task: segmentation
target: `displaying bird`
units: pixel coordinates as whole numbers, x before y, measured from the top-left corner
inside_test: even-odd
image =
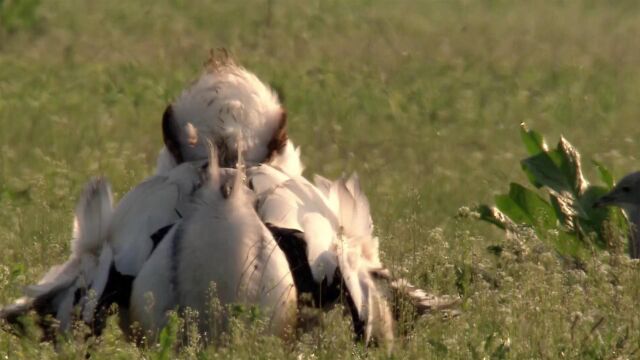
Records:
[[[631,258],[640,258],[640,172],[633,172],[623,177],[614,187],[611,191],[600,198],[594,205],[595,207],[612,206],[617,206],[622,208],[630,223],[629,246],[630,254]]]
[[[433,297],[414,287],[404,279],[396,279],[379,263],[377,239],[373,237],[368,201],[360,189],[356,178],[334,183],[319,177],[317,187],[302,177],[303,166],[300,160],[300,150],[295,148],[286,133],[286,114],[276,95],[254,75],[225,58],[210,61],[206,72],[178,97],[166,110],[163,117],[163,133],[165,147],[160,153],[157,172],[161,172],[185,160],[202,159],[207,141],[215,142],[221,150],[220,165],[235,166],[238,137],[245,142],[249,183],[258,196],[258,213],[273,235],[287,258],[299,293],[312,293],[315,299],[312,306],[327,307],[342,299],[356,300],[350,306],[356,332],[360,338],[391,339],[392,335],[389,307],[381,289],[392,293],[393,298],[407,297],[420,313],[449,306],[458,300]],[[350,229],[349,237],[341,232],[346,228]],[[349,283],[351,290],[341,285]],[[347,291],[354,292],[345,297]]]
[[[167,234],[158,248],[147,262],[134,282],[131,303],[131,321],[139,324],[144,335],[154,338],[166,321],[166,311],[176,308],[197,310],[200,333],[211,338],[218,335],[213,329],[223,330],[226,326],[227,315],[224,306],[218,320],[210,313],[211,297],[215,295],[222,305],[240,304],[257,306],[269,316],[269,329],[272,333],[282,335],[295,324],[296,292],[290,269],[284,254],[256,213],[254,206],[255,194],[245,186],[242,166],[236,171],[221,172],[213,154],[209,163],[209,178],[194,197],[194,210],[191,215],[175,225]],[[220,328],[214,325],[220,320]],[[216,289],[212,296],[212,286]]]
[[[168,310],[189,307],[207,315],[211,284],[215,282],[216,294],[223,304],[241,303],[258,307],[271,315],[270,331],[281,335],[295,321],[295,307],[310,306],[324,309],[343,301],[351,315],[356,336],[368,342],[374,339],[390,345],[393,339],[393,320],[390,302],[401,296],[409,299],[419,313],[451,306],[458,300],[432,297],[403,279],[395,278],[381,263],[368,202],[356,176],[333,181],[317,176],[313,184],[304,177],[300,151],[288,138],[286,113],[275,93],[252,73],[234,63],[225,55],[210,60],[204,73],[165,109],[162,120],[164,146],[158,157],[156,173],[126,194],[114,210],[108,185],[104,180],[94,181],[81,200],[76,213],[77,230],[72,255],[66,263],[53,269],[21,299],[0,311],[0,317],[15,323],[21,315],[34,308],[43,319],[48,313],[60,322],[60,330],[66,330],[74,319],[72,313],[75,307],[97,335],[101,334],[110,305],[118,304],[121,329],[133,339],[139,340],[130,325],[138,324],[144,336],[155,337],[166,322]],[[212,338],[210,317],[202,316],[199,326],[202,333]],[[219,148],[218,155],[212,156],[211,148]],[[53,328],[43,321],[47,329]]]

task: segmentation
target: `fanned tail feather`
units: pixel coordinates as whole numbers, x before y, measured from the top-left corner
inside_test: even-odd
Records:
[[[72,242],[72,255],[81,256],[88,253],[97,254],[102,247],[113,211],[113,201],[111,189],[105,178],[93,178],[86,186],[76,208],[75,215],[76,217],[74,229],[74,239]]]
[[[373,234],[373,222],[370,213],[370,207],[369,202],[360,185],[358,176],[355,173],[346,179],[341,179],[332,183],[328,191],[329,195],[329,201],[336,210],[339,215],[340,223],[345,236],[349,241],[348,247],[352,249],[357,248],[363,258],[367,261],[367,265],[374,268],[381,267],[379,256],[379,246],[378,239]],[[316,177],[316,183],[322,189],[326,189],[329,185],[326,179],[320,177]]]
[[[327,197],[329,205],[337,215],[340,227],[339,242],[337,248],[339,263],[347,289],[357,313],[357,318],[353,319],[357,335],[362,337],[366,344],[373,340],[381,342],[391,348],[393,340],[393,317],[384,292],[377,284],[370,272],[371,269],[381,267],[378,254],[378,239],[373,236],[373,224],[370,213],[370,206],[367,198],[360,186],[358,176],[354,174],[348,178],[343,178],[337,181],[331,182],[324,178],[316,176],[315,183],[321,192]]]
[[[78,305],[82,306],[86,303],[88,294],[93,285],[98,285],[94,291],[98,297],[109,270],[107,265],[100,262],[111,262],[110,252],[104,245],[113,207],[111,191],[108,182],[101,178],[91,179],[85,188],[77,205],[75,215],[73,237],[71,245],[72,253],[68,260],[62,265],[55,266],[35,285],[26,287],[25,292],[27,296],[19,299],[15,303],[0,310],[0,319],[19,326],[19,317],[34,309],[40,317],[39,324],[45,329],[45,338],[52,336],[51,328],[52,324],[44,319],[48,314],[54,316],[59,323],[60,330],[64,331],[68,329],[73,319],[73,308]],[[91,320],[88,314],[96,308],[89,305],[90,310],[82,309],[84,320]]]

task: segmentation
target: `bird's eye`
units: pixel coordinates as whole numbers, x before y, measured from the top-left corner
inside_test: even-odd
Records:
[[[631,188],[627,186],[622,187],[621,189],[624,193],[628,193],[631,192]]]

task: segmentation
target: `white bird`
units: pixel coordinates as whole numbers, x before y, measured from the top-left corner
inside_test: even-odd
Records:
[[[131,301],[131,319],[140,325],[142,333],[153,338],[166,321],[166,312],[178,305],[180,309],[190,308],[198,312],[200,333],[210,338],[217,336],[212,331],[215,327],[210,312],[212,284],[215,284],[215,294],[222,305],[235,304],[255,305],[270,316],[269,330],[275,334],[283,335],[295,322],[296,292],[287,259],[257,215],[254,208],[254,193],[243,184],[244,171],[221,173],[215,161],[210,161],[209,180],[195,196],[195,209],[191,216],[174,226],[146,264],[134,282]],[[221,322],[224,328],[226,316],[223,309]]]
[[[427,307],[422,292],[406,282],[394,280],[380,264],[377,239],[373,235],[368,203],[355,177],[332,182],[319,177],[313,185],[303,177],[299,151],[288,139],[286,131],[286,114],[275,94],[254,75],[225,58],[210,62],[208,70],[166,109],[162,124],[165,146],[160,152],[156,174],[133,189],[118,204],[106,232],[90,239],[103,245],[97,273],[87,280],[96,300],[92,302],[81,297],[82,312],[88,321],[93,314],[94,327],[101,331],[105,310],[112,302],[120,305],[121,327],[127,334],[131,323],[138,322],[145,331],[155,334],[164,324],[166,312],[178,305],[190,305],[203,312],[202,289],[209,286],[208,281],[228,280],[243,291],[232,295],[228,286],[217,292],[224,302],[240,301],[272,309],[274,329],[281,331],[290,320],[288,313],[296,297],[291,285],[295,285],[298,293],[312,293],[312,306],[327,307],[345,297],[351,311],[356,333],[368,341],[372,337],[389,343],[393,336],[389,306],[378,280],[384,280],[394,292],[407,293],[418,309]],[[238,159],[239,139],[243,139],[249,179],[258,199],[258,218],[251,204],[253,198],[243,186],[234,186],[229,198],[229,187],[220,188],[233,170],[219,170],[217,161],[209,164],[212,178],[202,190],[195,193],[202,180],[200,171],[208,156],[208,143],[214,143],[221,149],[220,164],[233,167]],[[238,275],[239,253],[256,261],[261,279],[227,277],[227,272]],[[264,293],[265,283],[280,275],[282,280],[272,291]],[[12,318],[18,311],[5,312],[0,317]],[[281,294],[283,303],[278,305],[274,294]],[[194,196],[200,200],[195,207],[190,203]],[[230,247],[228,239],[241,239]],[[29,308],[21,302],[14,309]],[[152,303],[145,293],[154,293]],[[212,237],[215,228],[222,229]],[[187,250],[175,251],[185,245]],[[222,261],[214,264],[212,257]]]
[[[350,257],[350,262],[342,264],[343,270],[351,274],[362,273],[359,278],[365,285],[356,288],[354,276],[348,275],[355,297],[373,287],[373,279],[382,280],[394,294],[409,298],[420,313],[441,306],[403,279],[395,279],[379,264],[377,240],[363,227],[371,224],[367,201],[357,185],[356,179],[342,181],[342,185],[320,180],[327,189],[347,189],[352,191],[343,191],[342,212],[335,194],[323,193],[302,177],[303,166],[300,160],[300,150],[295,148],[286,133],[286,114],[275,94],[254,75],[225,58],[220,61],[212,61],[207,71],[167,108],[163,117],[163,130],[165,145],[158,159],[158,173],[187,159],[202,159],[207,140],[215,143],[223,150],[221,165],[234,166],[237,149],[237,137],[246,139],[248,174],[254,189],[260,198],[259,214],[278,240],[282,234],[290,241],[278,241],[292,266],[298,290],[308,290],[308,274],[302,274],[302,269],[310,269],[314,290],[323,281],[331,283],[340,258]],[[354,325],[362,328],[356,331],[369,338],[374,331],[371,324],[375,324],[376,336],[388,338],[392,332],[383,298],[377,295],[358,300],[358,314],[354,319]],[[336,244],[344,242],[339,230],[346,220],[354,235],[367,231],[368,241],[361,241],[360,235],[351,238],[347,250],[337,248]],[[304,220],[281,217],[282,208],[304,214]],[[293,195],[271,194],[281,184],[286,182]],[[359,325],[369,316],[369,309],[373,309],[368,329]],[[349,207],[355,204],[359,212],[355,215]],[[263,205],[277,202],[285,204],[281,206]],[[362,305],[369,301],[377,301],[377,304]],[[324,291],[337,293],[335,288]],[[327,305],[327,294],[322,294]],[[251,170],[257,166],[261,171]],[[365,208],[366,215],[360,215]],[[353,219],[359,223],[350,224]]]

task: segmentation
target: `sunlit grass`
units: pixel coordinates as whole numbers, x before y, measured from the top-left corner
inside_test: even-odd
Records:
[[[308,175],[318,172],[331,177],[357,170],[369,196],[385,263],[432,292],[463,295],[462,316],[445,321],[438,315],[417,321],[398,340],[393,354],[399,358],[572,358],[639,357],[640,315],[635,309],[640,295],[639,262],[628,260],[622,250],[595,254],[582,271],[564,265],[544,243],[533,239],[514,243],[485,223],[456,218],[459,207],[491,202],[494,194],[507,191],[507,180],[525,182],[517,161],[524,157],[517,128],[522,120],[554,140],[562,133],[582,152],[583,160],[598,159],[618,177],[637,168],[640,85],[640,9],[636,1],[509,2],[505,1],[331,1],[274,1],[224,2],[167,0],[155,2],[63,1],[39,3],[32,20],[10,31],[0,25],[0,246],[0,304],[19,296],[23,286],[36,280],[51,266],[66,259],[71,228],[71,213],[84,182],[94,175],[107,175],[118,198],[152,171],[161,142],[160,117],[166,105],[198,73],[210,47],[227,47],[239,61],[284,92],[292,138],[302,149]],[[202,357],[240,358],[359,357],[366,351],[351,341],[348,322],[332,312],[324,330],[287,341],[257,336],[249,330],[226,346],[203,349]],[[22,340],[0,332],[0,352],[11,358],[83,357],[88,348],[94,358],[155,357],[159,348],[139,349],[124,340],[114,320],[98,344],[86,343],[80,335],[62,341],[58,352],[32,338]],[[498,257],[486,247],[499,243],[505,250]],[[383,349],[372,349],[370,357],[386,357]]]

